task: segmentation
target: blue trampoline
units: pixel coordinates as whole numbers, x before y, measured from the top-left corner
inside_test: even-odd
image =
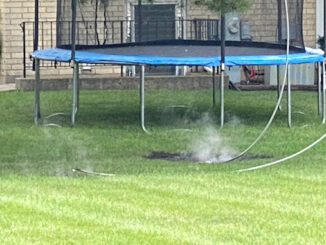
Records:
[[[165,40],[163,41],[156,41],[137,43],[115,44],[95,47],[89,46],[81,46],[76,48],[74,56],[74,60],[79,63],[106,64],[143,65],[180,65],[215,66],[219,66],[221,62],[220,49],[220,42],[185,40]],[[253,65],[284,65],[286,62],[285,45],[274,44],[258,42],[236,42],[226,42],[226,48],[225,65],[230,66]],[[291,47],[288,60],[289,64],[299,64],[304,63],[323,62],[323,51],[311,49],[307,51],[303,48]],[[38,59],[62,62],[69,62],[71,59],[71,49],[52,48],[33,52],[33,57]]]
[[[73,67],[73,86],[72,125],[74,125],[79,101],[79,63],[123,65],[136,65],[140,67],[140,110],[141,126],[145,131],[144,114],[144,81],[145,66],[149,65],[196,66],[209,66],[214,71],[219,67],[221,97],[220,104],[221,126],[223,126],[224,118],[224,76],[225,66],[266,65],[275,65],[313,63],[319,63],[318,68],[323,67],[320,63],[324,62],[324,52],[320,50],[306,49],[303,41],[302,24],[303,0],[292,0],[287,3],[283,0],[272,0],[268,2],[261,0],[254,1],[246,12],[235,15],[233,9],[226,13],[220,13],[220,19],[216,20],[197,21],[185,22],[182,18],[178,20],[178,24],[172,23],[160,23],[167,20],[163,20],[153,23],[142,20],[142,5],[132,5],[131,9],[136,16],[135,20],[128,22],[125,26],[121,20],[120,33],[116,33],[108,18],[112,14],[107,1],[61,0],[57,0],[56,47],[42,50],[37,50],[38,30],[38,8],[36,8],[34,39],[34,51],[32,55],[35,61],[35,111],[34,120],[37,124],[40,117],[40,60],[45,60],[71,63]],[[321,73],[319,68],[318,79],[318,87],[319,107],[323,106],[323,120],[325,120],[325,100],[325,89],[321,89]],[[215,101],[215,71],[212,76],[213,104]],[[125,33],[129,37],[116,42],[115,36],[123,37]],[[168,39],[165,34],[169,32],[175,35],[175,39]],[[291,23],[291,29],[287,30],[290,26],[285,24],[285,18]],[[244,16],[246,21],[239,20],[240,16]],[[291,44],[287,55],[287,44]],[[288,90],[290,90],[290,85],[288,81]],[[35,0],[36,7],[39,1]],[[188,26],[187,23],[195,23]],[[163,29],[170,25],[169,29]],[[156,36],[151,35],[155,32]]]

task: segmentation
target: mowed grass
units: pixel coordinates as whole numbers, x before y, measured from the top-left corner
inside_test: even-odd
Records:
[[[206,144],[213,149],[227,146],[239,152],[246,148],[258,135],[268,120],[276,101],[276,93],[272,91],[244,92],[226,91],[226,125],[219,131],[219,110],[211,107],[211,91],[206,90],[180,91],[155,90],[146,92],[146,124],[151,134],[144,134],[139,127],[138,91],[81,91],[80,105],[75,128],[70,128],[71,93],[66,91],[56,92],[41,92],[41,110],[43,118],[55,112],[62,112],[66,115],[43,119],[41,126],[33,126],[33,92],[0,92],[0,244],[326,244],[326,141],[321,143],[298,157],[270,168],[239,174],[236,170],[261,164],[292,154],[311,143],[326,132],[326,128],[317,114],[316,94],[311,92],[293,92],[293,128],[287,128],[285,100],[266,136],[251,150],[250,155],[267,156],[271,158],[246,160],[220,164],[212,164],[183,161],[151,160],[144,157],[156,150],[172,153],[189,152]],[[73,173],[71,168],[82,168],[100,172],[115,173],[115,177],[96,177]],[[54,123],[62,127],[45,126]]]

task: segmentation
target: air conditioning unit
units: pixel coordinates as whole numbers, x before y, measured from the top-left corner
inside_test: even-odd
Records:
[[[230,41],[239,41],[240,39],[240,20],[238,14],[235,12],[231,12],[226,14],[225,15],[225,40]]]
[[[240,41],[240,32],[241,34],[240,25],[240,19],[237,13],[235,12],[231,12],[226,14],[225,15],[225,40],[228,41]],[[232,82],[236,83],[240,82],[240,67],[238,66],[235,66],[231,67],[227,67],[226,72]]]

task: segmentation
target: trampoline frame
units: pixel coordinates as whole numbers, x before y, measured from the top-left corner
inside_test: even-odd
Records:
[[[317,100],[318,114],[321,114],[323,125],[326,121],[326,91],[325,82],[326,78],[325,67],[325,62],[317,62],[318,66],[318,79]],[[79,63],[73,60],[72,65],[73,70],[72,89],[72,105],[71,122],[71,126],[74,126],[76,121],[76,117],[79,107],[80,80],[79,79]],[[144,132],[148,132],[145,123],[145,65],[139,65],[140,69],[139,84],[139,95],[140,127]],[[34,109],[34,123],[38,124],[41,117],[40,106],[40,91],[41,93],[40,84],[41,79],[40,68],[40,59],[34,57],[35,61],[35,79],[34,94],[35,98]],[[220,127],[222,128],[224,124],[224,70],[222,66],[220,66],[220,114]],[[287,79],[287,122],[289,127],[293,126],[292,125],[292,120],[291,93],[291,88],[290,71],[288,68]],[[212,105],[215,106],[216,104],[216,68],[214,65],[212,68],[213,71],[212,76]],[[319,67],[322,66],[322,69]]]
[[[72,90],[72,103],[71,126],[74,126],[76,121],[76,117],[79,107],[79,93],[80,89],[79,74],[79,62],[75,60],[76,54],[76,0],[72,0],[72,29],[71,38],[72,44],[70,61],[73,69]],[[224,88],[225,66],[225,17],[223,13],[221,15],[221,57],[219,65],[220,73],[220,126],[223,127],[224,123]],[[318,113],[321,114],[323,125],[326,121],[326,91],[325,82],[326,78],[325,69],[325,59],[323,59],[322,65],[322,69],[320,69],[320,61],[317,62],[318,66],[318,95],[317,97]],[[41,117],[40,106],[40,60],[43,59],[34,55],[35,67],[35,81],[34,92],[35,96],[34,111],[34,123],[37,125]],[[145,64],[134,64],[140,66],[139,87],[140,113],[140,125],[143,131],[147,132],[145,125]],[[291,109],[291,85],[289,72],[289,68],[287,71],[287,113],[288,125],[290,128],[292,124]],[[38,19],[38,10],[39,0],[35,0],[35,12],[34,51],[37,51]],[[214,107],[216,102],[215,95],[216,85],[215,66],[212,65],[213,74],[212,77],[212,103]],[[326,4],[324,4],[324,33],[326,33]],[[281,27],[278,31],[280,35]],[[324,46],[324,50],[326,50],[326,46]],[[111,64],[108,61],[107,64]],[[129,65],[134,63],[131,62]]]

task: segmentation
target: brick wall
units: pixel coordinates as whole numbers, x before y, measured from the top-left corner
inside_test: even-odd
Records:
[[[210,11],[205,7],[203,6],[199,6],[192,4],[191,5],[191,0],[188,0],[187,11],[187,18],[190,19],[197,19],[195,18],[202,19],[219,19],[220,15],[214,12]]]
[[[22,22],[34,22],[34,0],[0,0],[0,30],[3,38],[3,53],[0,62],[0,83],[9,83],[14,82],[16,77],[23,77],[23,39],[22,30],[20,26]],[[52,37],[53,41],[51,43],[51,28],[54,28],[52,32],[55,36],[55,22],[51,27],[50,24],[44,24],[44,33],[41,30],[42,21],[56,21],[56,0],[39,0],[39,18],[40,23],[39,38],[39,48],[46,47],[44,48],[55,46],[55,37]],[[72,75],[72,70],[67,64],[62,67],[54,68],[42,68],[41,74],[44,76],[57,75]],[[31,53],[33,50],[33,28],[32,23],[26,23],[26,34],[27,53]],[[120,72],[120,68],[109,66],[103,67],[95,67],[92,69],[94,73],[116,73]],[[113,1],[111,8],[115,11],[111,15],[119,19],[125,14],[121,6],[120,1]],[[31,69],[27,69],[27,76],[31,76],[35,74]],[[31,61],[27,58],[27,65],[31,67]],[[45,61],[44,65],[50,65],[50,62]]]
[[[245,12],[240,14],[240,19],[248,21],[251,27],[251,34],[254,41],[259,41],[274,42],[275,40],[277,21],[277,5],[272,3],[268,0],[256,1],[258,0],[249,0],[251,1],[249,10]],[[316,41],[316,23],[315,18],[316,0],[304,0],[303,17],[303,32],[305,44],[306,46],[315,47]],[[194,18],[220,18],[219,14],[217,14],[207,10],[205,7],[201,7],[193,5],[189,5],[187,9],[187,17],[191,19]],[[290,13],[297,10],[293,8],[294,9],[289,9]]]
[[[262,1],[259,3],[256,1],[252,0],[251,8],[248,14],[242,17],[252,23],[251,25],[252,27],[251,31],[254,40],[261,41],[275,41],[275,28],[277,25],[277,7],[269,2],[271,1]],[[305,0],[303,10],[303,33],[305,45],[311,47],[316,47],[316,22],[315,18],[316,12],[316,0]],[[293,8],[289,10],[290,14],[297,10]],[[285,19],[283,19],[283,23],[285,23]],[[288,2],[291,3],[291,1]],[[291,19],[290,22],[291,25]]]
[[[303,33],[304,37],[305,45],[311,47],[316,47],[316,0],[305,0],[304,2],[303,15]]]
[[[2,25],[1,26],[1,31],[3,39],[3,53],[1,61],[1,71],[0,82],[14,82],[15,77],[22,77],[22,60],[23,56],[22,39],[22,31],[20,24],[24,21],[34,21],[34,0],[0,0]],[[56,1],[50,0],[40,0],[40,20],[54,20],[55,18]],[[28,42],[29,45],[33,44],[31,38]]]

